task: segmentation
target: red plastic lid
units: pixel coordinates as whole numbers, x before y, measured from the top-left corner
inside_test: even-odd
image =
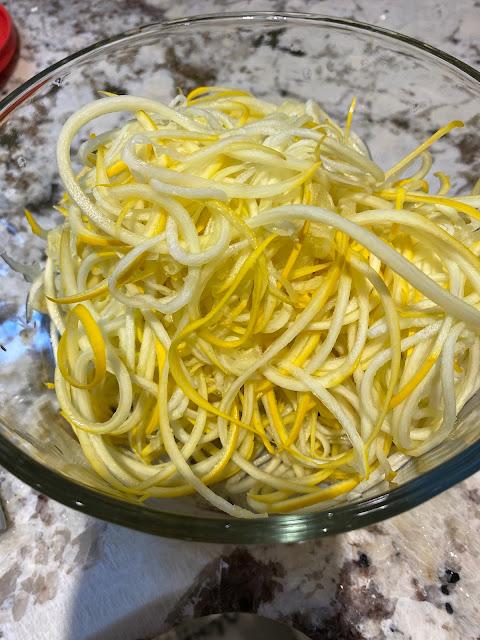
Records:
[[[0,4],[0,72],[4,70],[11,61],[17,49],[18,39],[15,27],[9,13],[5,7]]]

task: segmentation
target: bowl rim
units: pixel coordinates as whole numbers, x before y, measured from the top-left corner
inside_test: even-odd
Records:
[[[235,519],[224,514],[214,518],[161,511],[139,504],[132,504],[77,483],[39,463],[3,435],[0,430],[0,464],[31,487],[76,510],[104,520],[156,535],[194,541],[224,543],[257,544],[304,541],[326,535],[340,533],[368,525],[398,514],[420,504],[451,487],[480,469],[480,439],[448,460],[400,486],[371,498],[361,499],[320,512],[309,514],[287,514],[255,519]],[[233,20],[238,20],[292,24],[305,22],[343,27],[376,34],[401,42],[450,64],[480,83],[480,72],[450,54],[417,39],[379,26],[348,19],[319,14],[262,11],[248,12],[207,13],[168,21],[153,22],[94,43],[56,62],[33,76],[10,93],[0,101],[0,125],[10,113],[59,70],[68,69],[70,65],[98,49],[151,32],[161,32],[181,26],[197,25],[203,23],[228,23]]]

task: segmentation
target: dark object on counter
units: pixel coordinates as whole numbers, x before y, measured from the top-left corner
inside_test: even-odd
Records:
[[[367,554],[363,553],[359,553],[358,560],[354,561],[356,565],[362,568],[366,568],[370,567],[370,560]]]
[[[1,502],[0,503],[0,533],[4,532],[7,528],[7,522],[6,518]]]
[[[154,640],[207,640],[263,640],[273,638],[277,640],[309,640],[304,634],[286,625],[258,615],[243,613],[224,613],[211,615],[189,620],[157,637]]]
[[[447,583],[452,584],[453,584],[457,583],[460,579],[460,577],[458,573],[450,569],[446,569],[445,573],[447,581]]]
[[[18,35],[12,19],[6,8],[0,4],[0,84],[2,84],[9,74],[13,67],[15,61],[19,43]]]

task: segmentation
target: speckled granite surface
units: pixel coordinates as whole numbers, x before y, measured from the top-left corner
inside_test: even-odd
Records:
[[[480,639],[480,537],[480,475],[474,477],[409,513],[360,531],[301,545],[240,548],[163,540],[106,524],[65,508],[35,492],[5,472],[0,472],[0,490],[10,527],[0,538],[0,637],[10,640],[83,640],[88,638],[130,640],[152,637],[170,625],[193,615],[198,616],[221,610],[250,610],[290,622],[314,639],[359,640],[458,640]],[[480,3],[473,0],[456,0],[454,17],[447,0],[425,0],[419,13],[413,2],[388,3],[347,0],[343,3],[295,1],[257,2],[110,0],[99,3],[15,0],[6,3],[16,19],[23,43],[17,66],[3,91],[8,91],[34,73],[63,56],[94,41],[149,21],[209,11],[270,8],[294,11],[312,11],[342,15],[392,28],[425,39],[474,65],[480,66],[478,31],[480,24]]]

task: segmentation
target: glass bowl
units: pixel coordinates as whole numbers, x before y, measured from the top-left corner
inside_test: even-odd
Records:
[[[43,258],[43,242],[28,231],[22,210],[29,207],[46,227],[59,219],[52,206],[62,194],[54,158],[57,135],[66,117],[102,90],[143,95],[163,101],[171,100],[180,86],[185,92],[197,85],[222,84],[244,88],[273,101],[290,96],[304,100],[315,97],[331,115],[343,121],[353,95],[359,97],[353,127],[365,139],[374,158],[383,168],[393,164],[437,128],[454,119],[464,120],[466,128],[435,145],[434,165],[453,176],[455,190],[471,188],[477,176],[471,174],[474,152],[470,137],[477,129],[480,98],[480,74],[458,60],[419,41],[376,27],[339,19],[296,14],[253,13],[190,18],[148,26],[105,40],[58,62],[20,86],[0,103],[0,201],[2,248],[11,258],[38,267]],[[409,509],[462,480],[480,468],[480,445],[477,424],[479,394],[471,399],[458,418],[454,434],[437,448],[405,465],[398,474],[395,489],[383,482],[327,511],[306,515],[283,515],[257,520],[232,519],[191,498],[140,505],[127,503],[109,494],[85,464],[76,440],[64,430],[53,393],[43,382],[52,379],[52,362],[47,318],[37,313],[27,319],[24,308],[29,284],[2,260],[0,270],[0,463],[34,488],[71,507],[109,521],[162,536],[217,542],[260,543],[301,541],[366,525]]]

